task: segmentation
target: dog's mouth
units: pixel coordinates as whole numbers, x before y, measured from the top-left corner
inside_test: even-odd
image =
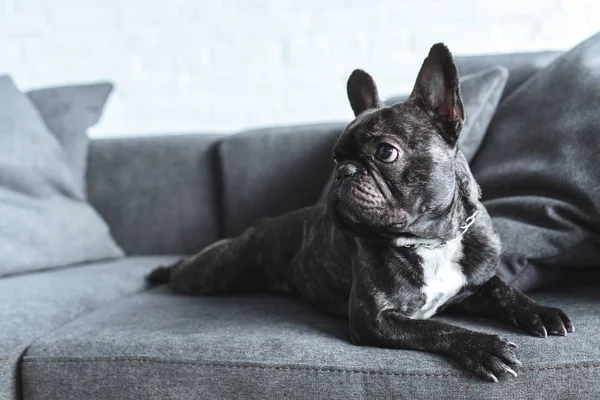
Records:
[[[381,182],[379,182],[370,174],[363,172],[361,177],[349,177],[342,181],[334,182],[330,190],[327,203],[329,208],[333,213],[336,219],[345,221],[345,225],[349,226],[358,225],[373,225],[384,229],[389,224],[391,229],[397,230],[403,225],[401,221],[397,220],[392,220],[396,204],[392,204],[385,194],[381,191]]]
[[[417,236],[408,232],[406,232],[407,227],[406,223],[393,223],[386,226],[385,227],[387,230],[395,234],[401,235],[403,236],[417,238]]]
[[[376,236],[384,238],[395,238],[403,236],[417,239],[419,236],[406,232],[407,226],[405,222],[400,222],[386,223],[375,218],[372,220],[368,218],[367,214],[363,214],[358,210],[344,203],[337,195],[332,194],[328,202],[328,211],[333,221],[338,228],[344,231],[351,233],[356,236],[368,236],[372,238]]]

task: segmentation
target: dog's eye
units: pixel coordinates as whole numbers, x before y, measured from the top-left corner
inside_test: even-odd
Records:
[[[395,161],[398,157],[398,150],[392,146],[384,143],[378,146],[375,154],[376,158],[383,162],[390,163]]]

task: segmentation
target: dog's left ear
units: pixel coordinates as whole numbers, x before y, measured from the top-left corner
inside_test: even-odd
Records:
[[[427,111],[433,113],[436,119],[444,125],[445,131],[457,138],[465,118],[464,110],[461,97],[458,72],[451,53],[443,43],[433,45],[419,72],[415,86],[410,97]]]
[[[356,117],[367,109],[379,108],[383,106],[383,102],[379,98],[376,85],[372,77],[366,72],[357,68],[350,76],[347,83],[347,92],[350,103]]]

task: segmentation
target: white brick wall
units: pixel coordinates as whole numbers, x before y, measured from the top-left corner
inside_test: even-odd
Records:
[[[345,93],[345,79],[354,68],[363,68],[374,74],[383,97],[409,90],[422,60],[432,43],[444,40],[456,54],[469,54],[569,48],[600,29],[600,3],[596,0],[506,0],[495,2],[475,0],[380,0],[371,2],[354,0],[53,0],[0,0],[0,73],[9,72],[23,89],[42,86],[107,79],[114,81],[116,88],[101,122],[93,131],[94,136],[189,131],[226,131],[258,126],[324,120],[345,120],[351,116]]]

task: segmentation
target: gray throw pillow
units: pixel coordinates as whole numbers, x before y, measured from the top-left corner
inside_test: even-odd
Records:
[[[61,266],[88,261],[118,257],[124,254],[111,237],[107,225],[91,206],[85,202],[85,195],[72,170],[65,152],[57,138],[47,129],[38,112],[26,95],[19,91],[9,76],[0,76],[0,276]]]
[[[482,189],[484,202],[502,239],[503,253],[500,272],[504,278],[523,290],[531,290],[557,279],[569,268],[581,268],[600,264],[600,116],[600,35],[599,33],[558,58],[544,69],[536,73],[519,87],[500,105],[479,151],[472,164],[472,170]]]
[[[459,145],[467,160],[471,161],[477,152],[498,105],[508,78],[508,70],[501,66],[496,66],[477,73],[466,75],[460,78],[460,84],[466,118],[459,139]],[[319,199],[318,204],[325,204],[333,178],[332,173]],[[407,96],[396,96],[384,101],[387,106],[406,100]]]
[[[47,88],[30,91],[27,95],[38,110],[48,128],[58,139],[65,150],[67,158],[75,175],[78,184],[85,194],[85,182],[89,141],[86,130],[98,122],[113,86],[111,83],[104,83],[89,84]]]

